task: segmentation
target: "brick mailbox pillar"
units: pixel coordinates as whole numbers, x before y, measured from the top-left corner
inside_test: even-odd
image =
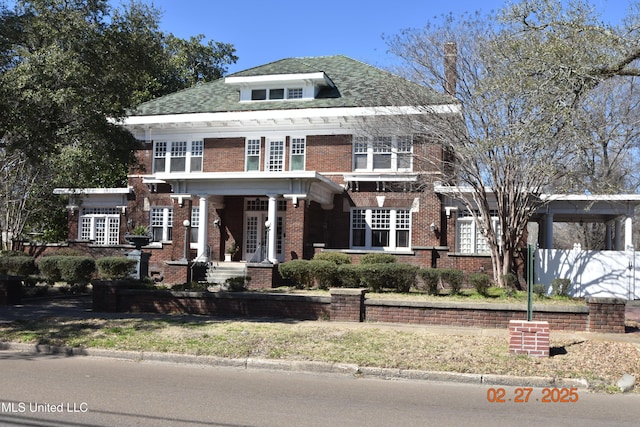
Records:
[[[330,292],[331,297],[330,320],[337,321],[364,322],[364,297],[367,289],[357,289],[331,289]]]
[[[626,302],[624,299],[612,298],[605,298],[589,297],[586,300],[589,311],[588,326],[588,332],[611,333],[625,333],[625,316]]]
[[[539,357],[548,357],[550,346],[550,334],[549,323],[545,321],[525,321],[511,320],[509,323],[510,338],[509,347],[509,352],[515,354],[522,354]]]

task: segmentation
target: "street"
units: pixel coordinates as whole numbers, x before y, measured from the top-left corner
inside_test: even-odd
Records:
[[[640,396],[592,394],[584,390],[575,392],[576,401],[542,403],[543,397],[552,393],[540,389],[527,390],[528,402],[514,403],[525,388],[357,378],[346,376],[280,372],[158,363],[141,363],[89,357],[38,356],[0,351],[2,386],[0,393],[0,425],[59,426],[77,425],[90,426],[199,426],[206,425],[229,426],[391,426],[459,425],[492,426],[530,425],[567,426],[637,425],[640,418]]]

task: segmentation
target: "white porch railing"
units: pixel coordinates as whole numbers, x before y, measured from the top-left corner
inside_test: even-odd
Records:
[[[636,278],[640,278],[640,255],[633,251],[585,251],[577,249],[571,250],[545,249],[538,249],[535,256],[535,283],[541,283],[547,285],[547,290],[552,281],[557,278],[566,278],[571,280],[570,295],[576,297],[609,297],[620,298],[629,300],[640,299],[640,282],[636,287]]]

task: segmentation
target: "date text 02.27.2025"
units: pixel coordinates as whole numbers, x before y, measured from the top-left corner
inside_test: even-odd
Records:
[[[507,391],[503,388],[489,388],[487,391],[487,400],[492,403],[503,403],[507,402],[522,403],[527,403],[533,401],[545,403],[573,403],[578,401],[579,396],[576,388],[542,388],[540,396],[535,396],[533,387],[523,387],[515,388],[513,395],[509,395]]]

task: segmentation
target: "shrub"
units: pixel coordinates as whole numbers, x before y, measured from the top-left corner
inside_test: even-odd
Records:
[[[486,274],[482,273],[470,273],[468,276],[468,280],[470,284],[474,287],[477,293],[483,296],[487,296],[489,287],[490,287],[491,281],[490,277]]]
[[[0,275],[6,275],[27,276],[37,273],[37,267],[34,259],[33,258],[22,253],[21,255],[10,255],[0,256]]]
[[[395,255],[383,253],[370,253],[363,255],[360,259],[360,264],[376,264],[389,263],[393,263],[397,262],[397,258]]]
[[[73,256],[48,256],[40,259],[38,266],[41,272],[49,283],[60,281],[65,281],[71,284],[85,284],[89,282],[96,269],[95,259],[89,257]]]
[[[337,282],[337,275],[338,265],[330,261],[324,260],[317,260],[315,259],[308,262],[309,272],[312,278],[312,281],[321,289],[327,289]]]
[[[451,290],[451,294],[459,294],[461,290],[464,276],[462,270],[452,269],[440,269],[440,276],[442,281],[448,284]]]
[[[38,267],[45,280],[51,284],[61,280],[61,273],[58,264],[58,260],[62,256],[47,256],[41,258],[38,263]]]
[[[532,292],[538,296],[539,297],[540,297],[544,296],[546,292],[545,285],[543,284],[533,284],[532,288]]]
[[[570,290],[571,280],[569,279],[565,279],[557,278],[552,281],[550,285],[553,290],[554,295],[561,296],[568,296],[569,288]]]
[[[321,260],[333,262],[335,265],[351,264],[351,257],[347,254],[339,252],[320,252],[314,255],[313,260]]]
[[[361,275],[362,265],[344,264],[338,266],[337,271],[337,276],[338,282],[341,286],[349,288],[357,288],[363,286],[361,282]]]
[[[119,256],[113,256],[111,257],[105,257],[97,259],[96,263],[100,277],[104,279],[113,279],[115,280],[128,278],[135,270],[137,263],[135,259]]]
[[[504,275],[503,274],[502,278],[506,288],[512,293],[516,291],[518,288],[519,283],[516,275],[512,273],[508,273]]]
[[[418,273],[426,285],[426,290],[429,295],[438,295],[438,288],[440,281],[440,273],[438,269],[432,268],[423,268],[418,270]]]
[[[244,277],[246,276],[236,276],[234,277],[228,278],[225,282],[228,291],[233,292],[242,292],[247,290],[246,285],[249,280],[251,280],[250,276]]]
[[[410,288],[416,284],[416,274],[418,267],[404,264],[386,263],[380,263],[378,264],[364,264],[361,268],[361,277],[362,283],[374,292],[379,292],[386,288],[390,288],[400,292],[409,292]]]
[[[62,280],[63,280],[71,284],[75,284],[86,285],[91,279],[96,270],[96,264],[94,259],[90,257],[83,257],[71,256],[69,257],[62,257],[59,262],[59,267]]]
[[[281,276],[285,279],[289,279],[293,282],[294,286],[301,289],[304,288],[310,288],[313,284],[313,279],[310,270],[309,261],[303,260],[292,260],[278,265],[278,270]]]

